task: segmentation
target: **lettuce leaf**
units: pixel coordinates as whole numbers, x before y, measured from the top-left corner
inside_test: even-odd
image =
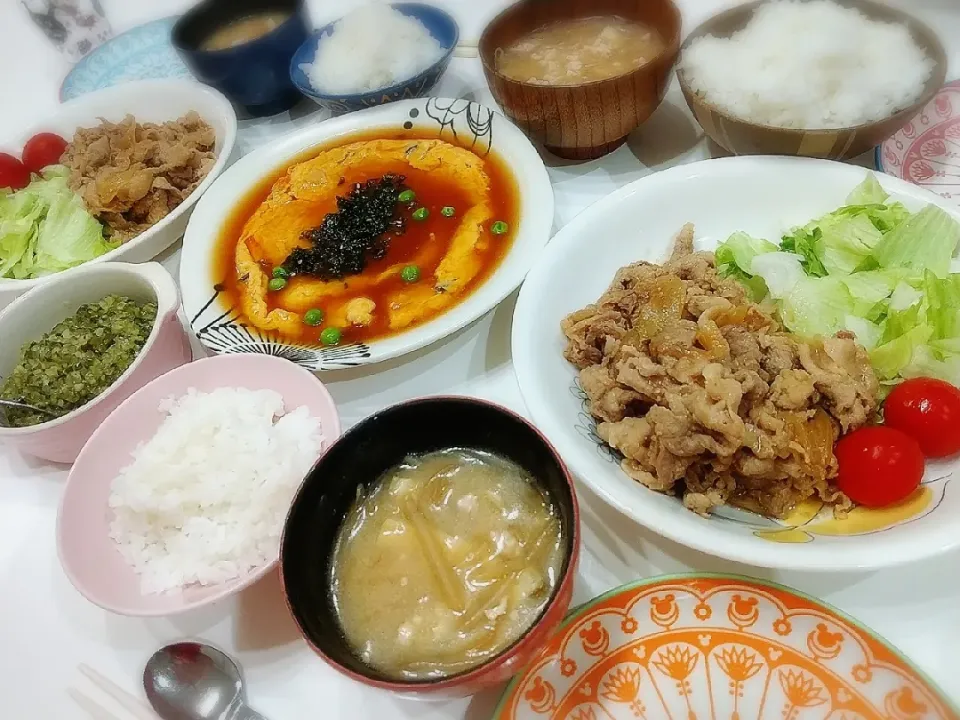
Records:
[[[889,194],[883,189],[876,177],[873,173],[868,173],[867,177],[855,188],[851,191],[846,200],[845,205],[849,206],[864,205],[884,205],[889,198]]]
[[[752,267],[757,277],[761,278],[768,290],[770,297],[777,299],[783,299],[805,276],[801,257],[795,254],[780,251],[775,252],[765,253],[754,258]]]
[[[827,275],[827,270],[821,258],[822,248],[822,232],[819,227],[812,225],[805,228],[796,229],[790,234],[782,237],[780,247],[782,251],[799,255],[802,259],[802,266],[807,274],[814,277],[822,277]]]
[[[783,299],[780,308],[781,319],[789,330],[805,338],[812,338],[820,336],[829,337],[846,328],[846,320],[849,315],[855,314],[855,300],[841,279],[832,277],[815,278],[811,277],[803,277]]]
[[[953,256],[960,241],[960,224],[942,209],[933,205],[928,206],[911,216],[887,233],[873,249],[872,255],[881,268],[912,268],[920,272],[929,271],[938,277],[945,277],[950,271]]]
[[[894,379],[903,375],[905,370],[911,365],[919,347],[925,345],[930,336],[930,331],[927,326],[919,325],[906,332],[875,347],[870,353],[871,363],[880,380]]]
[[[718,271],[723,277],[731,277],[741,282],[747,289],[753,300],[759,302],[767,295],[768,290],[763,280],[754,273],[753,266],[754,259],[760,255],[778,251],[777,246],[767,240],[755,238],[743,232],[736,232],[718,246],[715,252],[715,260]]]
[[[104,239],[102,226],[87,210],[81,197],[70,189],[67,181],[68,171],[61,166],[52,166],[23,189],[0,198],[0,276],[21,279],[41,277],[79,265],[104,254],[117,245]]]
[[[15,270],[22,262],[32,264],[32,249],[40,219],[45,209],[34,194],[20,193],[7,193],[0,196],[0,277],[18,277]]]
[[[872,172],[849,194],[845,205],[783,235],[778,249],[737,232],[718,251],[718,264],[723,256],[727,274],[746,284],[754,295],[759,286],[787,329],[804,337],[830,336],[841,330],[850,330],[870,353],[872,363],[885,388],[891,387],[904,377],[935,376],[960,385],[960,273],[950,273],[960,240],[960,224],[948,213],[932,204],[913,214],[900,202],[893,202]]]

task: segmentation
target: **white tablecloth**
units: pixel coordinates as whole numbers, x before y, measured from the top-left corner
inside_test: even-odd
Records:
[[[66,580],[56,560],[54,532],[57,505],[66,471],[0,448],[0,717],[4,720],[66,720],[87,717],[66,695],[66,687],[82,684],[77,665],[86,662],[139,696],[142,665],[153,650],[166,642],[191,636],[217,644],[243,663],[251,704],[273,720],[487,719],[498,693],[449,703],[401,700],[346,680],[312,654],[298,636],[283,603],[276,574],[234,599],[183,617],[145,621],[110,615],[86,602]],[[625,520],[583,491],[585,549],[575,601],[581,602],[615,585],[648,576],[694,570],[735,573],[771,579],[799,589],[835,605],[887,637],[960,704],[960,554],[875,573],[819,574],[769,571],[726,563],[666,541]],[[324,376],[348,426],[388,404],[422,395],[454,392],[487,398],[525,413],[510,361],[509,336],[514,296],[474,325],[432,348],[366,370],[344,371]],[[599,161],[578,165],[549,162],[557,198],[557,228],[606,193],[658,168],[708,157],[711,152],[674,86],[659,112],[618,151]],[[0,140],[13,135],[55,109],[59,84],[68,68],[13,0],[1,0],[0,11],[0,86],[4,100],[0,118]],[[960,5],[957,0],[898,0],[939,30],[951,54],[950,78],[960,77]],[[186,0],[102,0],[116,31],[184,9]],[[477,59],[455,59],[436,94],[491,101]],[[504,4],[503,0],[445,0],[461,23],[463,40],[476,39],[485,21]],[[321,120],[307,105],[264,126],[244,124],[240,145],[245,149],[286,130]],[[730,0],[681,0],[687,30]],[[343,13],[355,0],[320,0],[311,4],[316,21]],[[179,258],[174,251],[163,259],[173,271]]]

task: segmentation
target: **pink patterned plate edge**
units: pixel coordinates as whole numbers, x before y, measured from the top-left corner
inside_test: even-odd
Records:
[[[960,205],[960,79],[945,85],[913,120],[877,147],[874,158],[876,169],[926,188]]]
[[[493,720],[727,720],[958,720],[958,710],[926,676],[883,639],[857,621],[811,597],[775,583],[737,576],[699,573],[648,579],[613,590],[574,610],[532,663],[506,688]]]

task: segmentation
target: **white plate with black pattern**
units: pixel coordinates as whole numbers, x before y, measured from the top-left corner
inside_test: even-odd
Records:
[[[263,353],[281,356],[315,371],[342,368],[381,362],[419,349],[452,334],[491,310],[520,285],[550,238],[554,213],[553,189],[539,153],[519,129],[498,112],[472,101],[435,98],[425,98],[394,103],[338,117],[292,133],[248,154],[224,173],[199,202],[185,233],[180,270],[183,306],[193,331],[206,348],[217,353]],[[371,342],[334,346],[292,341],[256,328],[247,322],[215,281],[216,245],[222,229],[239,201],[278,168],[313,147],[331,147],[336,140],[379,128],[389,131],[415,130],[418,138],[438,137],[466,147],[482,157],[492,152],[504,163],[519,185],[518,219],[510,249],[494,272],[468,296],[432,320],[395,335]]]

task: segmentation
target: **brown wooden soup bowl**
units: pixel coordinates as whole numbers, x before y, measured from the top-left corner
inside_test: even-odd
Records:
[[[522,0],[497,16],[483,31],[478,47],[485,75],[494,97],[506,115],[532,138],[560,157],[581,160],[593,159],[607,154],[625,142],[629,133],[645,122],[660,104],[667,89],[680,46],[681,18],[679,10],[671,0]],[[665,49],[653,60],[627,73],[605,80],[567,86],[536,84],[509,79],[497,70],[496,53],[531,31],[556,20],[613,15],[640,22],[656,30],[665,42]]]
[[[759,0],[730,9],[712,17],[696,28],[684,41],[681,51],[681,62],[677,74],[686,102],[707,136],[727,151],[735,155],[757,154],[799,156],[833,159],[848,159],[866,152],[890,136],[906,124],[929,102],[945,81],[947,62],[945,50],[936,35],[928,26],[901,10],[867,0],[833,0],[841,5],[855,8],[871,19],[906,25],[917,43],[936,64],[920,96],[914,103],[878,121],[838,129],[791,129],[760,124],[733,115],[713,105],[702,95],[693,90],[682,65],[683,51],[702,36],[728,37],[745,27],[756,9],[768,0]],[[802,51],[802,40],[796,48],[785,48],[785,52]],[[799,77],[793,82],[803,82]]]

